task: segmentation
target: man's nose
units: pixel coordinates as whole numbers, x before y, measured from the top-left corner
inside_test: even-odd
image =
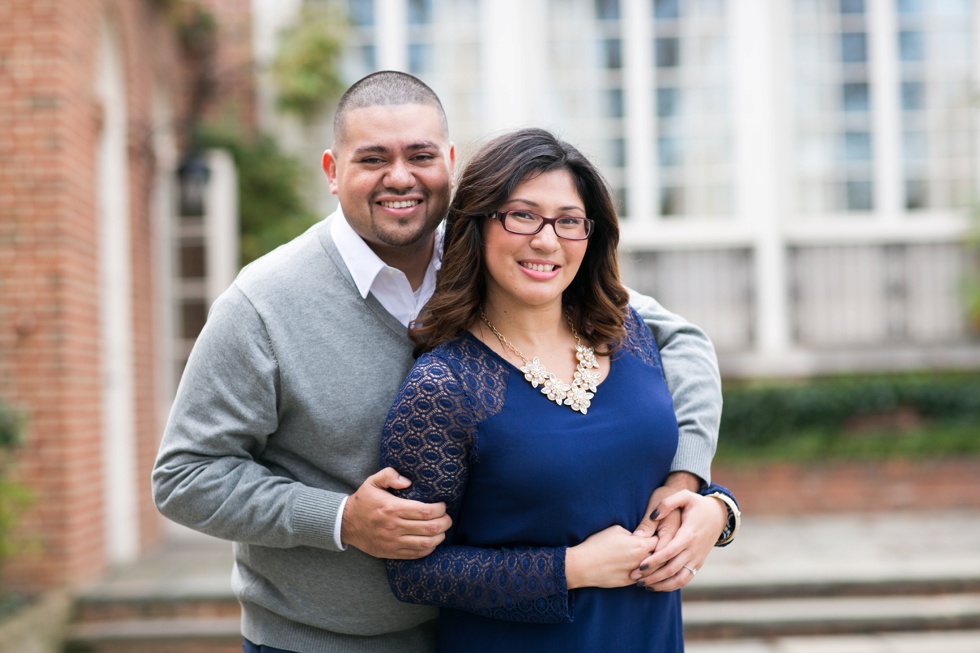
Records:
[[[385,176],[385,184],[390,187],[399,187],[414,186],[415,182],[414,176],[408,166],[404,161],[395,161],[389,168]]]

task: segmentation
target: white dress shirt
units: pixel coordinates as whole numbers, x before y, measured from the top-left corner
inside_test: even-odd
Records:
[[[400,270],[385,264],[353,229],[338,208],[331,226],[331,235],[362,297],[366,299],[369,293],[373,294],[387,311],[407,327],[434,292],[437,272],[441,265],[442,246],[444,223],[440,223],[437,229],[433,254],[419,288],[413,291],[405,274]]]
[[[384,263],[348,223],[339,207],[331,225],[331,235],[362,297],[366,299],[369,293],[373,294],[385,309],[407,328],[410,322],[417,317],[421,309],[434,292],[437,272],[441,266],[444,229],[444,222],[438,226],[432,256],[419,288],[414,290],[403,272]],[[339,507],[333,534],[336,546],[343,550],[347,549],[341,540],[342,519],[347,498],[345,496]]]

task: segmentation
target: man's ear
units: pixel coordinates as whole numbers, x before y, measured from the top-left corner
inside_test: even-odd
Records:
[[[450,181],[450,188],[455,188],[455,165],[456,161],[455,154],[455,147],[454,143],[450,142],[449,155]]]
[[[337,161],[332,151],[328,149],[324,153],[322,157],[322,168],[328,180],[330,193],[336,195],[338,191],[337,174]]]

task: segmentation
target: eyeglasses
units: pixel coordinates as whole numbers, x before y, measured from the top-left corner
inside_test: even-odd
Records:
[[[510,210],[491,214],[491,218],[499,220],[505,230],[511,233],[523,235],[531,235],[539,233],[546,224],[551,224],[557,236],[567,240],[587,240],[591,234],[594,222],[590,218],[569,216],[561,216],[550,218],[525,210]]]

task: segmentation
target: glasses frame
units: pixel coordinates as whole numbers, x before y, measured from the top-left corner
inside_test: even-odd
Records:
[[[513,209],[511,210],[494,212],[490,215],[491,219],[497,219],[506,232],[518,235],[537,235],[547,225],[551,225],[557,237],[567,240],[574,241],[579,241],[588,240],[594,231],[595,222],[591,219],[586,217],[565,215],[556,217],[546,217],[532,211],[521,209]],[[522,213],[532,215],[542,220],[534,232],[520,232],[511,230],[507,227],[506,216],[510,213]],[[556,225],[559,220],[570,219],[583,220],[587,231],[586,236],[582,238],[574,238],[562,235],[559,233]]]

